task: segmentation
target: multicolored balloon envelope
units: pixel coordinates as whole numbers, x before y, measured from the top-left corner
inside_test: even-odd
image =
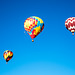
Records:
[[[41,31],[42,33],[42,31],[44,27],[44,23],[42,19],[38,17],[34,16],[30,16],[32,17],[27,18],[24,23],[24,27],[27,32],[31,37],[32,39],[32,43],[34,41],[33,38],[35,38]]]
[[[72,35],[74,35],[75,29],[75,17],[72,17],[68,18],[65,22],[65,26],[68,30],[72,32]]]
[[[6,50],[3,55],[3,56],[6,61],[6,64],[13,56],[13,52],[12,52],[8,50]]]

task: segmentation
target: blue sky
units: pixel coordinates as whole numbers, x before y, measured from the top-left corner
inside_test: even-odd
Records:
[[[72,36],[71,32],[66,29],[65,26],[65,20],[70,17],[75,17],[75,1],[73,0],[36,0],[0,0],[0,75],[75,75],[75,36]],[[34,42],[33,43],[30,37],[26,32],[24,35],[24,21],[31,16],[37,16],[41,18],[44,22],[44,29],[34,40]],[[11,59],[7,65],[3,57],[3,52],[6,50],[10,50],[12,51],[14,55],[12,59]]]

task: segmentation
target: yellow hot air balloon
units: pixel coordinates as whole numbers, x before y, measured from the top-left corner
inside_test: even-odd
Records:
[[[32,43],[34,41],[33,38],[35,38],[41,31],[42,33],[42,31],[44,27],[44,23],[42,19],[38,17],[34,16],[30,16],[32,17],[27,18],[24,23],[24,27],[25,29],[32,39]]]
[[[12,51],[6,50],[3,55],[3,56],[6,61],[6,64],[13,56],[13,52]]]

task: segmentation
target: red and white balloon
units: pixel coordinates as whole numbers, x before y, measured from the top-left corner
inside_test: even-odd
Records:
[[[65,22],[65,26],[68,30],[72,32],[72,35],[74,35],[75,29],[75,17],[72,17],[68,18]]]

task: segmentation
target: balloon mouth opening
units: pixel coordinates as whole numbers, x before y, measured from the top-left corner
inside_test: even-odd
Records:
[[[74,30],[71,30],[72,33],[74,33]]]
[[[71,30],[72,34],[73,36],[74,34],[74,30]]]

